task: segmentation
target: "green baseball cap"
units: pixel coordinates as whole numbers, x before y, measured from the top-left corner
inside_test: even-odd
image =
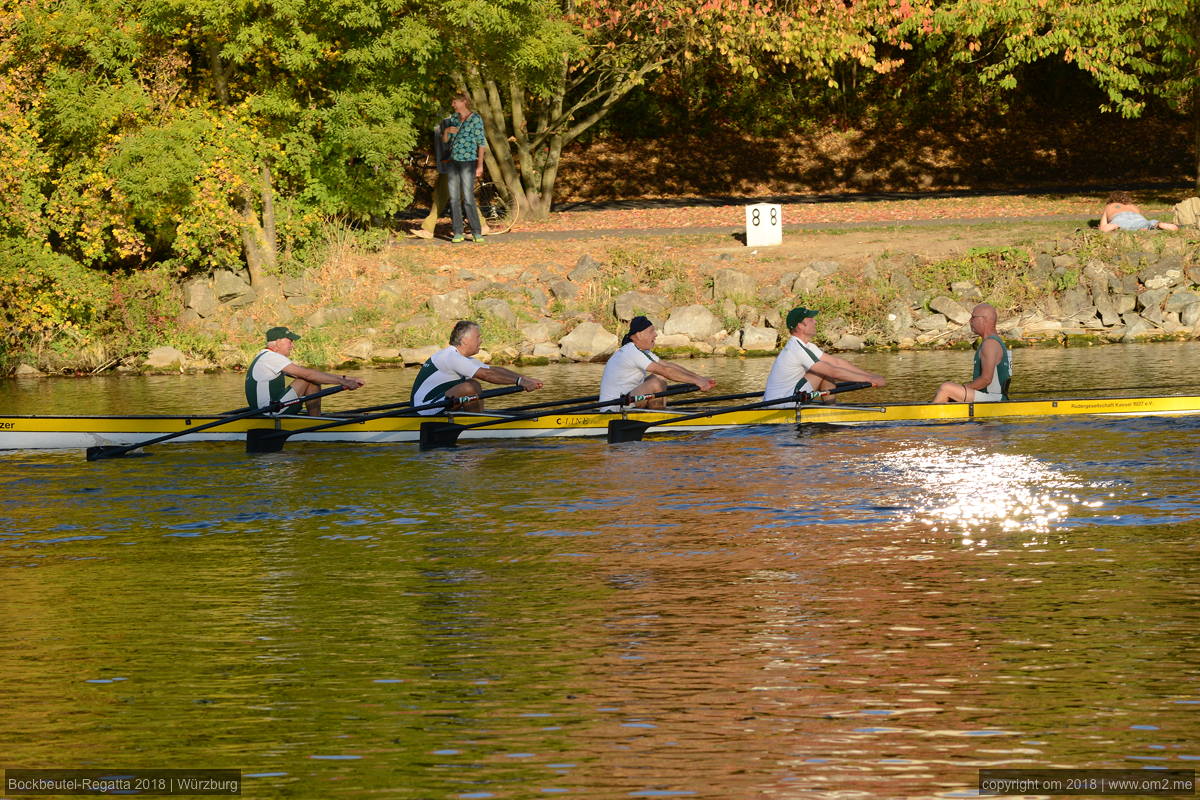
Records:
[[[803,307],[797,307],[788,312],[786,316],[786,322],[787,330],[790,331],[797,325],[805,319],[817,316],[819,312],[814,310]]]
[[[266,331],[266,341],[269,342],[285,338],[295,341],[302,337],[291,331],[285,326],[277,326]]]

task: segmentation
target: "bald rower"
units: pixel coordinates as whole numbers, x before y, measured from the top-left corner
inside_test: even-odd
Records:
[[[981,303],[973,309],[970,324],[972,331],[981,338],[975,354],[972,381],[964,383],[946,382],[939,387],[932,403],[965,402],[981,403],[1008,400],[1007,393],[1011,375],[1011,354],[997,332],[997,311],[991,304]]]

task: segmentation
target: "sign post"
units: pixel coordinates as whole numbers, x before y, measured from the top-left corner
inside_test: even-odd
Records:
[[[746,245],[751,247],[780,245],[782,241],[782,223],[781,206],[777,204],[759,203],[746,206],[746,234],[745,239]]]

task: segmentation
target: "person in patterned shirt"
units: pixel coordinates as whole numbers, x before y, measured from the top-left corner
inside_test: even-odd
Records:
[[[451,102],[457,118],[450,121],[457,123],[443,127],[443,142],[448,146],[449,154],[448,172],[450,204],[453,234],[452,243],[464,242],[464,212],[471,227],[474,241],[482,243],[484,239],[474,192],[474,181],[483,175],[484,154],[487,144],[481,116],[472,110],[471,100],[466,93],[459,93]]]

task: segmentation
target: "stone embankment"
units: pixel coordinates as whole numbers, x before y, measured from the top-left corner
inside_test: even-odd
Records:
[[[455,319],[478,319],[485,327],[486,358],[496,363],[541,364],[564,361],[603,361],[618,347],[627,322],[636,314],[647,314],[660,328],[656,351],[670,357],[767,355],[786,339],[781,316],[797,304],[821,309],[818,340],[831,351],[960,347],[971,341],[970,308],[985,299],[999,307],[999,332],[1015,346],[1095,343],[1200,338],[1200,277],[1196,242],[1185,236],[1166,238],[1110,237],[1084,232],[1073,239],[964,255],[961,259],[932,263],[913,256],[887,254],[858,263],[792,260],[765,270],[762,263],[721,266],[733,259],[721,255],[706,268],[614,267],[586,254],[561,272],[541,266],[392,271],[359,282],[355,299],[330,295],[327,284],[305,277],[273,278],[255,288],[231,271],[192,281],[182,288],[185,309],[178,324],[194,338],[244,342],[243,346],[217,344],[199,354],[164,345],[120,367],[121,371],[154,372],[244,368],[267,322],[293,325],[325,351],[305,350],[305,361],[326,366],[418,365],[440,346]]]

